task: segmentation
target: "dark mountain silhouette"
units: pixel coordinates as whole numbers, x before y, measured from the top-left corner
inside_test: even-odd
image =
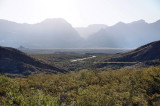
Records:
[[[140,47],[132,51],[119,55],[118,57],[112,58],[106,61],[117,62],[133,62],[140,61],[140,62],[144,61],[153,60],[160,59],[160,40],[158,41],[156,41]]]
[[[155,40],[160,39],[160,21],[159,21],[152,23],[147,23],[143,20],[139,20],[131,23],[125,24],[127,23],[120,22],[115,25],[111,26],[101,30],[96,33],[93,34],[89,36],[87,40],[89,48],[90,47],[103,47],[120,48],[136,48],[142,45],[146,44],[150,42],[157,41]]]
[[[18,74],[24,76],[32,74],[43,73],[52,73],[63,72],[61,73],[67,72],[63,69],[61,69],[47,63],[41,60],[39,60],[35,59],[24,53],[16,49],[12,48],[4,47],[0,47],[0,73],[1,73]]]

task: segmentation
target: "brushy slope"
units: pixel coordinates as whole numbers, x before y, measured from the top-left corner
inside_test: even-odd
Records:
[[[62,105],[70,105],[77,106],[75,105],[88,106],[117,106],[122,105],[126,106],[131,105],[144,105],[142,106],[151,105],[156,105],[160,104],[160,68],[158,65],[157,67],[153,67],[137,69],[136,70],[132,69],[126,69],[114,71],[101,71],[83,70],[79,72],[71,72],[67,74],[46,75],[42,74],[28,76],[27,78],[8,78],[2,75],[0,77],[0,105],[4,106],[10,105],[19,106],[19,105],[23,106],[27,105],[32,106],[34,105],[39,106],[44,106],[49,105],[47,106]]]

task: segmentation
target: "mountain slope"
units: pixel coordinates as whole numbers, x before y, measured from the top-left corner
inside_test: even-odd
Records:
[[[160,29],[160,21],[159,21],[152,23],[147,23],[143,20],[139,20],[131,23],[124,23],[120,22],[115,25],[111,26],[99,31],[99,32],[93,34],[88,37],[87,41],[89,46],[92,47],[103,47],[120,48],[136,48],[140,46],[156,40],[160,39],[160,35],[159,37],[160,32],[159,27]]]
[[[159,33],[160,35],[160,20],[156,22],[152,23],[147,23],[143,20],[135,21],[136,22],[126,23],[120,22],[115,25],[111,26],[101,25],[102,24],[95,25],[91,25],[86,28],[74,28],[67,22],[63,19],[60,18],[56,19],[47,19],[39,23],[35,24],[21,24],[4,20],[0,20],[0,45],[3,46],[18,47],[21,45],[28,48],[101,48],[105,47],[116,48],[136,48],[140,46],[156,40],[160,38]],[[86,39],[82,38],[81,36],[85,37]]]
[[[42,61],[38,60],[35,59],[22,52],[19,51],[19,50],[12,48],[4,47],[0,47],[0,73],[1,73],[18,74],[24,76],[33,74],[42,73],[40,72],[45,73],[51,73],[64,72],[62,73],[67,72],[63,69],[61,69],[54,66],[46,63]]]
[[[144,61],[151,60],[160,59],[160,40],[158,41],[156,41],[140,47],[134,50],[127,53],[125,53],[115,58],[113,58],[106,61],[122,62],[131,62],[140,61]]]
[[[88,37],[89,36],[95,33],[96,33],[102,29],[104,29],[108,27],[107,25],[101,24],[93,24],[91,25],[87,26],[89,27],[78,27],[74,29],[79,33],[79,35],[87,39]]]
[[[83,42],[83,40],[74,28],[67,22],[63,19],[59,18],[56,19],[47,19],[39,23],[35,24],[21,24],[4,20],[0,20],[0,45],[5,46],[16,47],[20,47],[18,46],[23,45],[24,47],[33,48],[74,48],[82,46],[80,42]]]

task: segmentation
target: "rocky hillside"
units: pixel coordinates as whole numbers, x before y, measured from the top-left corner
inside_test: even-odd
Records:
[[[151,60],[160,59],[160,41],[156,41],[151,43],[150,43],[146,45],[140,47],[132,51],[122,54],[121,54],[118,56],[114,58],[107,60],[105,61],[111,61],[118,62],[116,61],[125,62],[131,62],[140,61],[144,61]]]
[[[61,69],[47,63],[41,60],[39,60],[35,59],[24,53],[16,49],[12,48],[4,47],[0,47],[0,73],[5,73],[23,76],[34,74],[41,73],[52,73],[63,72],[61,73],[67,72],[63,69]]]

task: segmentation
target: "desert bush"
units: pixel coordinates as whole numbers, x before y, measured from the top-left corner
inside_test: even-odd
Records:
[[[160,104],[160,66],[145,68],[135,69],[128,69],[114,70],[106,71],[86,70],[82,70],[78,72],[70,72],[66,74],[45,75],[45,74],[32,75],[25,78],[9,78],[2,75],[0,77],[0,105],[17,105],[25,106],[29,105],[34,106],[44,106],[49,105],[47,106],[60,105],[71,105],[76,106],[80,105],[93,106],[102,106],[106,105],[110,106],[115,105],[115,106],[122,105],[126,106],[133,105],[156,105]]]

